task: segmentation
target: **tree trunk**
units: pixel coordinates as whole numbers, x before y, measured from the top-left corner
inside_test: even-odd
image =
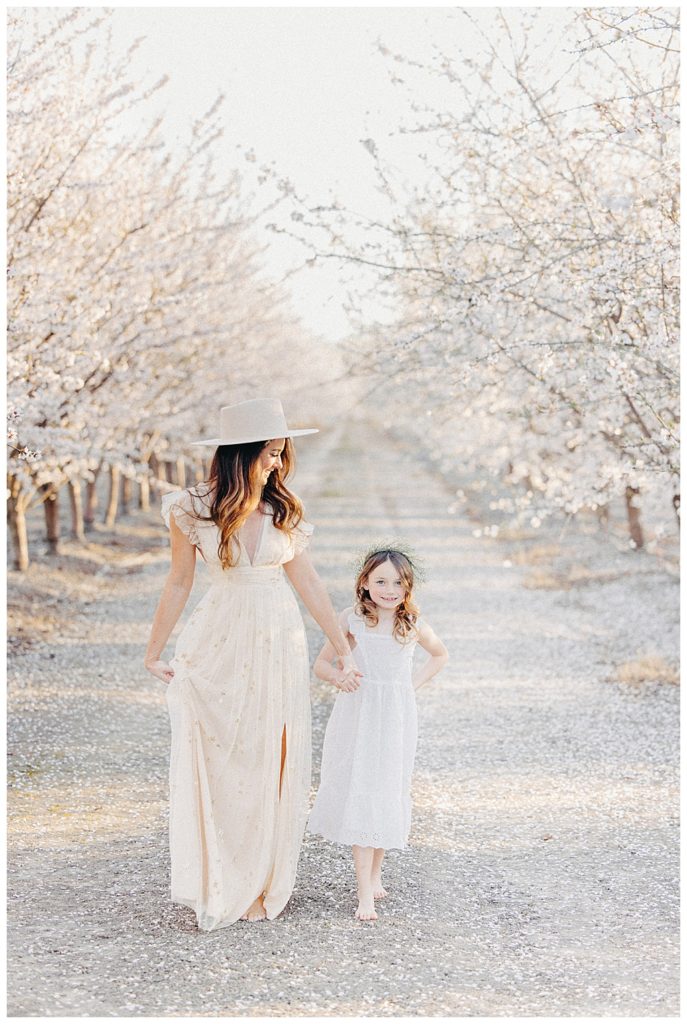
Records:
[[[85,539],[83,502],[82,497],[82,486],[80,480],[77,478],[69,481],[69,488],[71,512],[71,536],[82,543]]]
[[[176,461],[176,483],[183,489],[186,485],[186,465],[184,457],[179,457]]]
[[[106,526],[112,528],[115,524],[117,514],[119,499],[119,483],[121,474],[119,467],[112,465],[110,468],[110,477],[108,501],[104,522]]]
[[[132,485],[133,483],[130,477],[126,476],[122,476],[121,479],[120,495],[121,507],[121,513],[125,515],[129,513],[132,500]]]
[[[150,481],[148,475],[142,477],[139,483],[139,508],[143,511],[148,512],[150,509]]]
[[[608,532],[610,517],[610,507],[608,503],[604,504],[598,505],[596,512],[597,518],[600,526],[604,531]]]
[[[102,462],[93,473],[93,480],[87,481],[86,494],[86,500],[84,512],[84,527],[86,531],[92,530],[94,526],[98,503],[97,482],[102,466]]]
[[[44,499],[43,504],[46,527],[47,554],[52,556],[59,554],[60,526],[58,492],[51,483],[42,486],[41,490],[47,495]]]
[[[8,520],[8,526],[12,540],[13,552],[13,564],[15,569],[22,572],[27,570],[30,563],[28,545],[28,537],[26,523],[26,500],[17,481],[11,478],[10,482],[7,514]]]
[[[634,499],[639,493],[639,489],[631,486],[627,486],[625,492],[625,499],[628,518],[628,523],[630,535],[636,549],[638,550],[643,548],[644,542],[643,533],[640,521],[640,509],[634,505]]]

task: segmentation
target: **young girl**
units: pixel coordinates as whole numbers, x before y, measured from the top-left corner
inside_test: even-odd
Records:
[[[417,739],[417,717],[414,691],[431,679],[448,661],[448,651],[425,620],[421,619],[413,599],[414,571],[410,556],[394,548],[379,548],[366,554],[355,584],[356,604],[342,611],[339,621],[348,639],[362,677],[353,679],[332,664],[337,655],[331,643],[325,643],[314,665],[315,675],[340,689],[325,733],[320,786],[308,824],[308,831],[351,846],[357,879],[359,901],[355,916],[362,921],[376,920],[374,900],[386,896],[380,873],[385,850],[406,846],[411,822],[410,786]],[[431,656],[414,676],[412,672],[413,653],[419,643]]]

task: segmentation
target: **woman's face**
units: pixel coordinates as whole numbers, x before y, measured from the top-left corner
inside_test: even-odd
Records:
[[[259,483],[263,488],[266,484],[270,475],[275,468],[282,469],[282,462],[281,455],[284,449],[285,443],[285,438],[270,440],[263,448],[258,458],[258,469]]]
[[[395,609],[403,600],[405,596],[405,590],[398,571],[390,560],[386,560],[370,573],[367,578],[366,587],[373,602],[380,608]]]

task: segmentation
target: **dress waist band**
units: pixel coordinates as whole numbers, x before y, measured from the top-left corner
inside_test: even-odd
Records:
[[[279,566],[268,566],[242,567],[234,567],[229,569],[210,572],[212,584],[221,585],[271,585],[285,581],[283,569]]]

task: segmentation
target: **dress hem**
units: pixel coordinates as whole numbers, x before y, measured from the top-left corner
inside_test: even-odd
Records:
[[[320,836],[326,840],[341,845],[350,846],[355,845],[387,850],[394,849],[404,850],[409,846],[407,840],[402,843],[395,842],[387,844],[381,843],[376,845],[366,841],[360,841],[354,838],[350,839],[343,839],[319,828],[315,829],[306,828],[308,835],[315,835]]]
[[[222,929],[238,923],[242,920],[241,915],[235,918],[229,919],[222,919],[220,923],[214,924],[208,927],[201,924],[196,906],[193,902],[173,897],[171,897],[171,902],[177,905],[183,906],[193,911],[196,917],[197,930],[208,933]],[[285,908],[286,904],[275,913],[270,914],[269,911],[266,915],[266,919],[271,921],[276,919],[282,913]]]

